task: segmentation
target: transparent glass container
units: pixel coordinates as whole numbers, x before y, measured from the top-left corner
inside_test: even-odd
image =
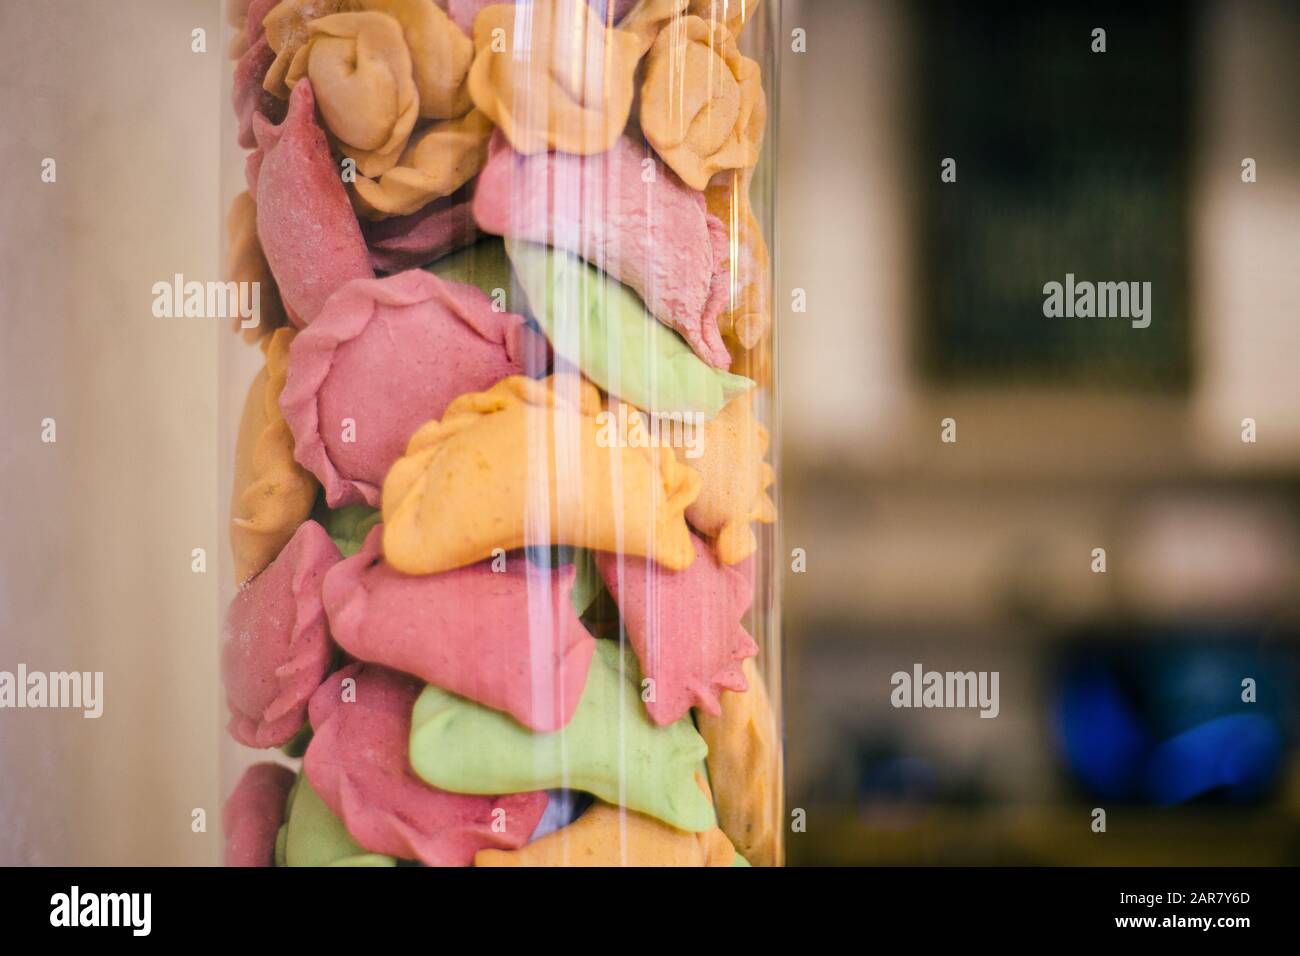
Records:
[[[222,517],[229,534],[221,564],[224,838],[228,865],[780,865],[783,855],[774,334],[771,311],[777,2],[770,0],[532,0],[492,5],[466,0],[236,0],[230,2],[222,200],[229,212],[224,273],[242,307],[222,345]]]

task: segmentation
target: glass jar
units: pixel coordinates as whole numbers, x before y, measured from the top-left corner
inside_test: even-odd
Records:
[[[223,168],[229,244],[223,269],[242,306],[222,350],[223,515],[231,532],[222,563],[222,670],[228,719],[223,761],[225,858],[229,865],[778,865],[783,857],[772,268],[775,0],[529,0],[491,5],[469,0],[234,0],[229,7],[232,92]]]

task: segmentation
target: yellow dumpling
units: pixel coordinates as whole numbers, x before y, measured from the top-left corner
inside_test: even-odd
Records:
[[[291,328],[279,328],[264,343],[266,366],[253,381],[243,412],[236,446],[230,532],[237,584],[253,578],[273,560],[310,513],[319,487],[313,477],[295,461],[293,436],[279,408],[279,397],[286,380],[289,347],[296,333]]]
[[[649,557],[672,570],[683,570],[694,560],[694,548],[683,514],[700,490],[700,477],[665,448],[625,447],[602,439],[600,417],[604,411],[598,389],[578,376],[564,373],[541,381],[519,376],[508,377],[487,391],[463,395],[450,404],[442,419],[420,427],[386,477],[382,493],[385,559],[395,568],[409,574],[439,573],[492,557],[494,550],[563,545]]]
[[[475,52],[471,41],[439,6],[426,0],[283,0],[263,19],[268,43],[276,55],[264,81],[264,88],[283,99],[303,77],[311,80],[321,120],[339,150],[354,160],[361,175],[374,178],[392,169],[404,155],[420,120],[448,120],[463,117],[472,106],[465,80]]]
[[[748,196],[753,169],[732,171],[714,176],[704,192],[708,211],[720,219],[727,231],[729,240],[728,283],[728,306],[718,318],[718,326],[733,355],[755,349],[768,335],[771,325],[768,291],[770,275],[770,256]]]
[[[698,730],[708,745],[707,764],[721,829],[734,843],[740,854],[754,866],[774,866],[781,862],[778,829],[783,812],[781,805],[781,782],[782,770],[776,724],[762,679],[751,657],[742,664],[749,689],[743,693],[724,691],[721,696],[721,715],[713,716],[697,709],[695,713]]]
[[[310,22],[307,43],[299,50],[288,71],[285,84],[291,88],[302,78],[309,77],[323,122],[344,153],[356,161],[358,171],[367,176],[378,176],[395,165],[418,119],[420,102],[413,77],[411,58],[400,24],[393,18],[376,12],[339,13]]]
[[[691,525],[706,535],[715,538],[714,546],[719,559],[727,564],[740,563],[757,549],[757,541],[750,522],[773,523],[776,518],[776,508],[766,491],[774,482],[774,469],[764,459],[769,443],[768,431],[752,416],[752,396],[748,393],[732,400],[711,420],[704,423],[700,458],[691,460],[691,467],[698,471],[702,480],[699,494],[685,512]],[[678,452],[684,459],[685,449]]]
[[[473,109],[464,117],[434,123],[410,139],[396,165],[376,179],[358,177],[354,185],[355,206],[368,218],[373,220],[414,213],[432,201],[451,195],[479,173],[486,161],[489,141],[494,128],[481,111]]]
[[[668,166],[691,188],[703,191],[714,174],[723,170],[753,168],[757,163],[766,120],[766,105],[758,63],[740,54],[733,36],[722,23],[711,23],[695,16],[687,16],[671,29],[661,30],[647,56],[640,102],[640,125],[647,139]]]
[[[241,330],[245,341],[255,342],[269,335],[288,321],[269,265],[266,260],[257,232],[256,202],[248,191],[243,191],[233,200],[226,221],[228,239],[226,277],[232,281],[258,285],[260,290],[258,324]],[[233,322],[233,328],[240,329],[244,320],[238,316]]]
[[[502,129],[516,151],[530,155],[552,149],[575,154],[593,154],[609,150],[627,125],[634,94],[634,75],[643,50],[636,34],[604,26],[583,0],[535,0],[527,8],[502,3],[483,8],[474,22],[475,59],[469,73],[468,88],[475,105]],[[528,18],[517,24],[522,10]]]

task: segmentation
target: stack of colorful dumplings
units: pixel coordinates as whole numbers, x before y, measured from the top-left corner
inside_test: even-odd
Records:
[[[223,812],[228,864],[272,866],[774,865],[781,861],[780,735],[763,676],[777,673],[770,566],[774,476],[762,414],[770,400],[769,256],[749,197],[767,121],[764,76],[739,47],[760,16],[753,0],[233,0],[234,107],[248,186],[229,210],[229,278],[260,284],[260,322],[243,334],[264,365],[248,392],[236,445],[230,533],[237,591],[226,612],[221,659],[231,738],[269,753],[242,773]]]

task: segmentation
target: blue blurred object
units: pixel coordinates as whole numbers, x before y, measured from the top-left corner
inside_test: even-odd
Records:
[[[578,791],[556,789],[547,791],[548,801],[547,806],[530,839],[534,841],[559,830],[577,820],[594,802],[594,796]]]
[[[924,804],[932,801],[936,788],[936,776],[934,770],[927,761],[914,757],[897,756],[875,763],[863,771],[860,782],[860,798],[864,801],[894,801],[907,803]]]
[[[859,753],[860,771],[858,789],[859,815],[868,825],[879,829],[902,830],[918,825],[933,803],[938,787],[938,780],[934,768],[925,760],[915,757],[867,753]]]
[[[1151,744],[1140,717],[1125,701],[1116,682],[1100,666],[1087,665],[1065,682],[1057,709],[1057,727],[1064,746],[1067,762],[1089,790],[1104,798],[1124,800],[1137,798],[1142,769]]]
[[[1147,791],[1152,802],[1158,805],[1178,804],[1222,788],[1233,803],[1243,803],[1257,799],[1271,781],[1278,766],[1282,750],[1281,737],[1272,719],[1256,715],[1235,715],[1211,720],[1173,737],[1156,747],[1147,769]]]
[[[1055,723],[1065,763],[1088,792],[1105,799],[1173,805],[1205,797],[1243,804],[1260,799],[1276,778],[1295,722],[1294,653],[1245,646],[1240,633],[1230,642],[1214,642],[1206,633],[1181,633],[1170,639],[1137,643],[1130,633],[1120,645],[1089,636],[1064,667],[1054,702]],[[1242,701],[1242,680],[1248,677],[1255,681],[1255,701]]]

